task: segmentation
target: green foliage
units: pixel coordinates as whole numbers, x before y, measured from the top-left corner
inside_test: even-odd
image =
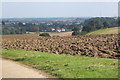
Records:
[[[22,21],[20,20],[19,22],[19,19],[11,20],[12,19],[4,20],[2,22],[3,34],[25,34],[25,32],[46,32],[50,31],[50,32],[52,31],[48,29],[51,28],[65,28],[66,31],[71,31],[73,28],[73,31],[78,31],[72,34],[77,34],[79,35],[81,31],[79,33],[78,30],[79,30],[81,25],[83,25],[84,26],[82,31],[90,32],[93,31],[100,29],[115,27],[118,27],[116,26],[120,25],[120,18],[116,19],[118,18],[112,17],[96,17],[94,18],[87,18],[89,19],[84,18],[80,18],[72,19],[69,21],[52,21],[51,19],[47,20],[47,19],[43,21],[43,24],[41,21],[42,20],[44,19],[37,19],[29,20],[31,19],[26,19]],[[25,30],[22,31],[20,30],[23,29]],[[19,29],[20,27],[21,29]],[[40,24],[39,22],[40,21]]]
[[[118,26],[120,26],[120,17],[118,17]]]
[[[84,26],[82,31],[84,31],[88,32],[96,30],[96,28],[94,26],[86,25]]]
[[[110,25],[108,21],[106,21],[103,23],[104,27],[104,28],[108,28]]]
[[[73,31],[72,35],[75,36],[80,35],[81,34],[81,30],[80,32],[81,28],[79,27],[75,27],[71,30]]]
[[[73,31],[80,31],[80,27],[74,27],[75,28],[71,30]]]
[[[6,22],[2,21],[2,25],[5,25],[5,23]]]
[[[22,22],[19,22],[18,25],[20,27],[24,26],[23,25]]]
[[[50,37],[49,33],[42,33],[38,36]]]
[[[117,27],[118,25],[117,26],[118,22],[117,24],[117,19],[113,18],[109,18],[105,17],[106,18],[102,17],[97,17],[95,18],[91,18],[87,20],[84,22],[84,26],[82,31],[90,32],[93,31],[100,29],[106,28]]]
[[[26,32],[25,28],[15,27],[3,27],[2,30],[2,34],[6,34],[4,35],[9,34],[25,34]]]
[[[79,31],[75,31],[71,34],[74,36],[80,35],[80,32]]]
[[[98,58],[92,57],[78,56],[74,56],[62,54],[62,55],[46,53],[46,52],[33,51],[17,50],[2,50],[2,57],[11,59],[17,61],[21,62],[37,69],[42,70],[52,75],[60,78],[118,78],[118,60],[116,59]],[[105,79],[101,79],[103,80]]]

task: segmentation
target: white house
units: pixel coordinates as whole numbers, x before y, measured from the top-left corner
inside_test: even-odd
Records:
[[[57,32],[61,32],[61,29],[57,29]]]
[[[64,28],[60,28],[62,29],[60,30],[64,32],[66,30]]]

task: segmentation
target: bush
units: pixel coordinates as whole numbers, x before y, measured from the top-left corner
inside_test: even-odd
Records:
[[[78,31],[74,31],[72,34],[73,36],[82,35],[86,34],[88,32],[84,31],[80,32]]]
[[[75,31],[71,34],[74,36],[80,35],[80,32],[79,31]]]
[[[49,33],[42,33],[38,36],[41,36],[50,37]]]

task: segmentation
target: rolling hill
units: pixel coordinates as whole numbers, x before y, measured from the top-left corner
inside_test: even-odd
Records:
[[[114,27],[112,28],[102,29],[91,32],[86,35],[97,34],[116,34],[120,33],[119,31],[120,27]]]

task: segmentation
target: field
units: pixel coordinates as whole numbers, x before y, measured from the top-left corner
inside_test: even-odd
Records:
[[[120,34],[103,34],[101,35],[89,35],[75,36],[71,36],[57,37],[59,36],[53,37],[43,37],[35,35],[3,35],[2,38],[2,49],[3,47],[2,53],[2,57],[5,58],[11,59],[25,64],[33,67],[37,69],[42,70],[56,77],[61,78],[118,78],[118,67],[119,63],[118,62],[120,50],[119,49],[118,39]]]
[[[59,32],[55,33],[54,32],[49,34],[51,35],[49,36],[71,36],[72,34],[72,32],[63,32],[57,33]]]
[[[118,42],[118,35],[116,34],[108,34],[104,35],[89,35],[79,36],[71,37],[73,36],[67,37],[42,37],[35,35],[6,35],[2,36],[3,39],[2,44],[2,48],[5,49],[20,49],[29,50],[45,52],[53,53],[58,54],[65,54],[72,55],[83,56],[96,57],[113,58],[119,58],[118,53],[120,52],[118,48],[119,47]]]
[[[117,79],[102,79],[105,78],[118,78],[118,59],[114,59],[98,58],[92,57],[76,56],[66,55],[64,54],[60,55],[56,54],[48,53],[37,51],[31,51],[19,50],[14,50],[10,49],[6,50],[2,50],[2,57],[11,59],[17,61],[18,61],[25,64],[37,69],[44,71],[56,77],[60,78],[95,78],[89,80],[94,80],[96,78],[102,78],[97,80],[119,80]],[[85,80],[87,79],[84,79]]]
[[[116,34],[120,33],[120,31],[117,30],[120,30],[120,27],[114,27],[112,28],[102,29],[91,32],[86,35],[95,34]]]
[[[39,35],[41,33],[49,33],[51,37],[54,36],[71,36],[72,34],[72,32],[28,32],[26,33]]]

